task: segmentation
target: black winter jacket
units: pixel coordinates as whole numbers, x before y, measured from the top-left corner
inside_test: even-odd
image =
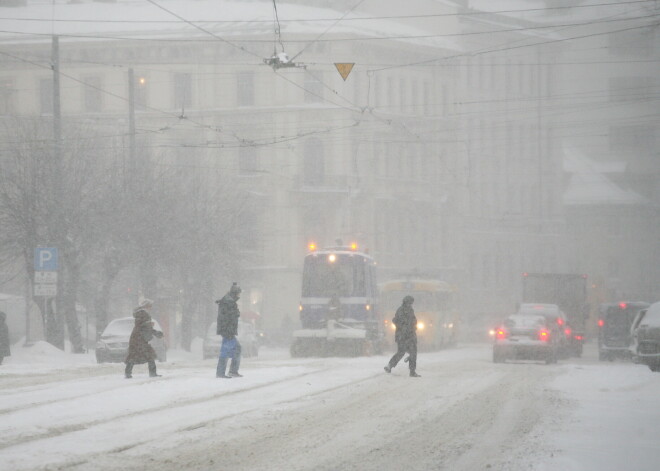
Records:
[[[240,312],[236,300],[232,295],[228,293],[221,299],[217,301],[218,305],[217,327],[217,331],[216,333],[226,339],[232,339],[238,335],[238,319],[240,316]]]
[[[403,304],[398,308],[392,321],[396,327],[395,338],[395,342],[404,342],[412,339],[416,339],[417,320],[411,305],[407,304]]]

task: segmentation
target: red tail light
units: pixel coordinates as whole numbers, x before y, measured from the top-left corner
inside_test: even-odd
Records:
[[[564,324],[564,320],[563,319],[558,317],[557,320],[557,324],[561,326],[562,325]]]
[[[620,309],[624,310],[625,309],[627,308],[627,303],[623,302],[620,302],[619,305]]]
[[[570,337],[572,333],[571,329],[570,328],[566,328],[565,331],[565,335]]]
[[[506,339],[508,335],[508,333],[505,329],[501,328],[498,328],[496,331],[496,338],[499,339]]]
[[[583,340],[583,336],[579,335],[576,335],[574,338],[577,340]]]
[[[604,321],[603,319],[599,319],[598,321],[598,325],[599,327],[603,327],[604,325]]]
[[[544,329],[542,330],[540,330],[538,334],[539,338],[539,340],[546,341],[548,341],[550,338],[550,332]]]

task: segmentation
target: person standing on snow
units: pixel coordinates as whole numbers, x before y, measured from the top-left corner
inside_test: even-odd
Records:
[[[3,362],[3,358],[11,355],[10,348],[10,341],[8,327],[6,323],[6,314],[0,310],[0,366]]]
[[[388,373],[397,365],[407,351],[409,354],[408,361],[411,377],[421,377],[416,372],[417,346],[417,338],[416,334],[417,324],[417,320],[412,305],[414,301],[413,297],[408,295],[403,298],[402,305],[398,308],[392,321],[396,327],[395,336],[395,340],[397,344],[397,351],[383,369]]]
[[[240,313],[237,302],[240,297],[241,289],[235,281],[229,291],[224,297],[216,301],[218,305],[217,328],[217,334],[222,336],[222,342],[216,372],[216,378],[223,378],[242,377],[239,371],[241,356],[241,346],[237,339],[238,331],[238,320]],[[231,358],[229,373],[226,375],[226,369],[229,358]]]
[[[157,354],[149,342],[153,337],[162,338],[163,333],[153,328],[154,324],[148,311],[152,304],[151,300],[144,300],[134,311],[135,324],[129,340],[129,345],[128,354],[126,360],[125,377],[128,379],[132,378],[132,371],[134,364],[148,363],[149,377],[159,377],[156,370],[156,362]]]

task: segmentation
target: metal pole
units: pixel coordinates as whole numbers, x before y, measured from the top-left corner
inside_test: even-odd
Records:
[[[25,320],[26,336],[24,346],[28,347],[32,345],[31,337],[30,310],[31,304],[30,300],[32,299],[30,278],[28,274],[25,279],[26,280],[25,289]]]
[[[128,91],[129,113],[129,164],[131,167],[131,171],[133,170],[132,166],[134,165],[135,153],[135,83],[134,72],[133,68],[128,68]]]
[[[58,159],[61,155],[61,139],[62,135],[61,126],[61,110],[60,89],[59,44],[59,37],[54,35],[52,38],[52,51],[53,87],[53,129],[55,144],[55,154]]]

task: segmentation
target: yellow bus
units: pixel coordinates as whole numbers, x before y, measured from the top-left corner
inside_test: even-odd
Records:
[[[457,341],[459,317],[457,306],[457,287],[441,280],[429,279],[406,279],[404,280],[392,280],[380,284],[380,307],[386,326],[386,336],[388,343],[393,344],[395,328],[391,321],[406,294],[414,297],[413,307],[418,323],[417,329],[418,345],[419,349],[437,349],[455,345]]]

